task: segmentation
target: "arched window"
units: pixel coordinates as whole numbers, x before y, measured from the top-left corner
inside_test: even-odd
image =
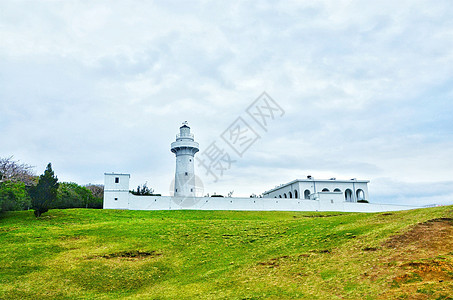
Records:
[[[292,194],[293,193],[289,192],[289,198],[292,198]]]
[[[336,188],[335,187],[334,192],[340,192],[342,191],[338,188]]]
[[[304,191],[304,198],[306,199],[310,199],[310,189],[309,191],[308,189]]]
[[[329,192],[331,191],[327,188],[325,188],[321,191],[324,192]]]
[[[345,192],[345,200],[346,202],[350,202],[354,201],[352,199],[352,191],[350,189],[346,189]]]
[[[287,198],[287,196],[285,192],[284,194],[284,198]]]
[[[363,190],[362,189],[358,189],[356,192],[357,200],[365,200],[365,195]]]
[[[294,190],[294,198],[298,199],[296,198],[298,198],[298,194],[297,190]]]
[[[280,196],[279,194],[279,198],[282,198],[281,194]]]
[[[277,198],[277,196],[273,197],[276,198]]]

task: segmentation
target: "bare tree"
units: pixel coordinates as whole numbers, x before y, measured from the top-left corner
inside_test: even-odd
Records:
[[[104,185],[100,184],[89,184],[84,186],[91,191],[92,195],[97,198],[101,198],[102,200],[104,193]]]
[[[14,161],[12,156],[6,158],[0,158],[0,173],[2,176],[2,180],[6,181],[19,182],[23,182],[27,186],[31,186],[37,184],[37,177],[33,170],[34,167],[24,163],[20,163],[19,161]]]

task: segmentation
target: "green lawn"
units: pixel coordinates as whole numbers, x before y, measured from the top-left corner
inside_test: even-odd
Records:
[[[346,299],[452,299],[453,289],[453,221],[453,206],[442,207],[390,213],[263,212],[209,211],[138,211],[78,209],[52,210],[36,220],[32,211],[10,212],[0,217],[0,299],[62,299],[66,298],[101,299],[125,298],[158,299]]]

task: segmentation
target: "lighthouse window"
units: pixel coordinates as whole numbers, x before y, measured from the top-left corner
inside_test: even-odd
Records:
[[[193,192],[193,188],[191,188],[191,192]]]
[[[115,183],[119,183],[119,177],[115,177]]]
[[[114,198],[115,201],[119,200],[117,199],[119,198]]]
[[[185,176],[188,176],[188,172],[185,172]]]
[[[192,159],[189,159],[189,162],[192,162]]]

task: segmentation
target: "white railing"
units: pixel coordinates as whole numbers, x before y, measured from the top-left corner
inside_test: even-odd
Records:
[[[191,132],[190,134],[177,134],[176,136],[177,140],[179,138],[192,138],[193,140],[194,136]]]

